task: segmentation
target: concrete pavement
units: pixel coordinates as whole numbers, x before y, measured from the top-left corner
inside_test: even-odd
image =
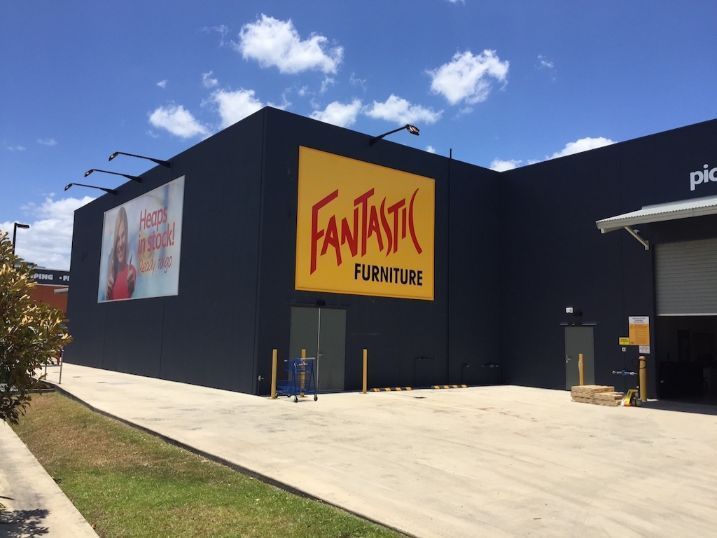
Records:
[[[317,403],[309,399],[296,404],[285,398],[276,400],[66,364],[61,388],[98,409],[362,515],[419,536],[654,536],[715,536],[717,521],[717,419],[707,407],[702,414],[639,408],[609,408],[571,402],[567,392],[509,386],[382,393],[321,395]],[[50,369],[50,381],[57,377],[57,369]]]
[[[62,538],[73,538],[96,537],[97,535],[79,512],[5,421],[0,421],[0,501],[5,507],[5,511],[0,514],[0,536],[17,537],[44,536]]]

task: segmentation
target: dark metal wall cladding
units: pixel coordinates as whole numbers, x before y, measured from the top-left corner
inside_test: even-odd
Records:
[[[66,359],[74,363],[209,386],[249,392],[254,390],[253,365],[254,354],[257,251],[257,226],[259,211],[259,185],[263,115],[257,114],[172,158],[172,169],[157,167],[144,174],[142,184],[130,183],[123,185],[117,197],[106,195],[75,212],[71,270],[73,280],[69,295],[68,316],[75,341],[66,350]],[[110,209],[181,175],[186,175],[184,202],[179,296],[97,304],[97,295],[103,214]]]
[[[594,221],[651,204],[717,193],[717,182],[689,191],[689,171],[698,170],[715,152],[717,120],[499,174],[446,158],[383,140],[369,147],[367,136],[280,111],[266,108],[172,159],[172,170],[156,167],[143,176],[144,184],[123,184],[117,197],[104,196],[75,213],[68,315],[75,340],[65,354],[70,362],[265,395],[269,390],[271,348],[278,348],[285,359],[289,346],[291,305],[345,308],[347,312],[346,390],[360,387],[362,347],[369,348],[369,381],[371,386],[504,382],[554,388],[564,388],[563,327],[565,305],[582,308],[585,321],[596,322],[596,382],[615,384],[612,369],[633,368],[635,352],[621,354],[616,338],[627,334],[627,315],[654,315],[652,256],[623,231],[600,235]],[[435,302],[294,291],[294,274],[298,149],[300,145],[436,178]],[[96,304],[103,212],[181,175],[186,175],[179,296]],[[647,226],[640,231],[653,241],[717,235],[714,218]]]
[[[262,394],[269,392],[271,348],[278,348],[285,355],[289,347],[290,305],[323,305],[347,309],[346,390],[358,389],[361,381],[361,348],[369,349],[369,382],[370,386],[423,385],[434,383],[460,382],[462,370],[465,382],[491,382],[494,371],[480,368],[479,364],[499,361],[496,311],[499,307],[497,250],[499,240],[490,232],[499,228],[497,205],[500,178],[497,173],[454,161],[452,166],[450,204],[448,184],[449,159],[386,141],[369,146],[367,136],[294,115],[269,109],[267,113],[266,147],[267,155],[263,177],[263,209],[260,244],[261,248],[259,303],[258,373],[264,380],[258,384],[257,391]],[[436,182],[435,269],[435,302],[426,301],[295,291],[294,284],[298,150],[301,145],[434,178]],[[451,233],[451,254],[449,260],[448,239]],[[460,368],[467,361],[473,368]]]
[[[563,328],[559,324],[567,320],[563,310],[568,305],[583,309],[585,321],[596,322],[596,382],[620,385],[622,381],[611,375],[613,369],[635,369],[637,349],[622,354],[617,343],[618,337],[627,335],[627,316],[632,315],[651,315],[654,334],[653,257],[622,230],[603,235],[595,227],[595,220],[638,209],[646,205],[717,194],[717,183],[701,185],[694,191],[689,191],[689,172],[702,169],[703,164],[717,165],[717,121],[711,121],[504,173],[506,213],[504,218],[503,305],[502,332],[505,382],[552,388],[564,388]],[[715,235],[714,218],[640,226],[641,234],[653,241]],[[651,387],[655,387],[655,368],[651,368]]]

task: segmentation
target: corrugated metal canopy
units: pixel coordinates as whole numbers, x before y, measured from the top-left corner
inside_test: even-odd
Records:
[[[639,210],[596,221],[597,228],[603,233],[609,232],[640,224],[650,223],[717,214],[717,196],[704,197],[671,202],[657,205],[645,206]]]

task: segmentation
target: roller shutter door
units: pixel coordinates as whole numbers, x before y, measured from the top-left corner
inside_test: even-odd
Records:
[[[656,245],[655,255],[657,315],[717,315],[717,238],[660,244]]]

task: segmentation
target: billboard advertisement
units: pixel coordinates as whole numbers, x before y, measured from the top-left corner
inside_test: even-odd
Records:
[[[426,300],[434,300],[434,242],[435,180],[429,178],[300,146],[299,162],[295,288],[301,290]]]
[[[177,295],[178,291],[184,187],[184,175],[168,183],[104,213],[98,294],[98,302],[103,302]]]

